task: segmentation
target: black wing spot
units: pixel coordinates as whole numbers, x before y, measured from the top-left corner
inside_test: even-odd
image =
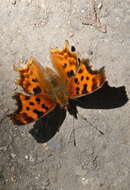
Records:
[[[78,72],[78,73],[82,73],[83,71],[81,68]]]
[[[68,77],[70,77],[74,76],[74,72],[75,71],[71,70],[67,72]]]
[[[87,92],[87,84],[84,84],[83,87],[82,94],[86,94]]]
[[[48,110],[48,107],[44,104],[42,104],[42,108],[46,110]]]
[[[34,103],[33,102],[29,102],[30,105],[34,105]]]
[[[78,78],[74,78],[74,82],[77,83],[78,82]]]
[[[32,82],[38,82],[38,80],[36,79],[32,79]]]
[[[37,97],[34,99],[39,103],[40,103],[40,99],[41,98]]]
[[[27,105],[26,110],[30,110],[30,109]]]
[[[25,96],[25,100],[29,100],[30,98],[30,96]]]
[[[65,69],[67,67],[67,63],[64,63],[63,68]]]
[[[82,74],[81,79],[82,82],[84,78],[84,77]]]
[[[19,113],[22,109],[22,103],[20,98],[20,94],[17,94],[13,96],[13,100],[14,98],[17,102],[16,101],[17,107],[17,111],[16,109],[15,113]]]
[[[36,88],[33,88],[34,95],[41,93],[41,89],[38,85]]]
[[[76,93],[78,96],[80,88],[78,87],[76,87]]]
[[[33,112],[37,114],[38,118],[39,117],[43,116],[44,112],[41,112],[36,109],[34,109]]]
[[[89,77],[87,75],[86,80],[89,80]]]
[[[92,78],[92,83],[93,81],[92,88],[93,91],[97,89],[97,83],[95,79],[96,78]]]

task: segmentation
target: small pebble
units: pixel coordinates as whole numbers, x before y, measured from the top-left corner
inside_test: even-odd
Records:
[[[11,152],[11,157],[14,158],[16,157],[16,154],[12,153]]]
[[[81,13],[84,13],[86,11],[83,9],[82,8]]]
[[[101,4],[103,3],[99,3],[98,5],[98,9],[101,9],[103,5]]]
[[[28,159],[28,155],[25,155],[25,159]]]
[[[12,5],[16,5],[16,0],[11,0],[11,3]]]

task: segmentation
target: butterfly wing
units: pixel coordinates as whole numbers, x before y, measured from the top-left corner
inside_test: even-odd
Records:
[[[69,44],[67,40],[66,39],[63,50],[55,49],[51,49],[51,51],[50,51],[52,63],[55,68],[60,76],[62,77],[62,80],[68,80],[75,75],[76,70],[77,72],[78,64],[78,56],[77,52],[73,51],[70,50]],[[73,47],[72,49],[74,49]]]
[[[10,114],[10,118],[11,118],[14,124],[21,125],[27,124],[37,120],[41,117],[45,115],[54,109],[56,104],[54,102],[47,98],[42,95],[32,96],[27,96],[20,93],[18,93],[14,96],[14,100],[15,98],[17,102],[17,110],[12,114]]]
[[[44,94],[45,84],[44,75],[43,77],[44,68],[34,59],[30,59],[32,60],[27,61],[23,68],[18,68],[15,66],[14,65],[14,70],[19,72],[20,74],[20,79],[17,80],[17,84],[21,86],[27,94],[28,93],[34,95],[40,94]]]
[[[74,51],[74,52],[70,50],[69,44],[66,40],[64,46],[63,50],[52,49],[50,53],[51,53],[51,56],[52,62],[54,66],[58,72],[62,79],[66,83],[66,87],[68,90],[69,99],[70,98],[75,98],[86,95],[92,93],[100,88],[101,88],[105,81],[105,75],[104,68],[102,68],[98,70],[92,70],[88,59],[84,60],[86,59],[79,60],[77,52]]]
[[[70,82],[71,90],[70,94],[70,98],[72,98],[72,99],[76,98],[92,93],[102,87],[105,82],[106,78],[105,79],[105,74],[104,67],[98,70],[92,70],[91,66],[90,65],[89,61],[87,58],[86,60],[82,59],[80,63],[80,65],[77,72],[73,78]]]

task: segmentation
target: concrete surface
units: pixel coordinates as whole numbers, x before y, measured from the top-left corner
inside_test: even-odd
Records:
[[[1,0],[0,3],[0,190],[109,190],[130,190],[130,184],[130,104],[124,92],[126,92],[129,99],[130,91],[130,0],[112,0],[79,0],[58,0]],[[32,56],[36,58],[43,65],[50,64],[49,51],[51,47],[57,47],[62,48],[65,39],[68,39],[71,44],[75,46],[80,53],[81,57],[89,57],[93,65],[97,68],[105,66],[108,83],[98,92],[79,101],[83,103],[77,107],[79,112],[83,117],[79,116],[78,120],[73,122],[73,118],[69,115],[57,108],[45,118],[33,124],[26,126],[14,126],[7,116],[10,113],[15,109],[15,103],[11,96],[18,90],[15,84],[15,80],[18,75],[11,69],[14,63],[22,62]],[[74,124],[76,145],[74,146],[73,127]],[[96,127],[102,131],[104,135],[95,130],[92,126]],[[61,120],[56,119],[60,112]]]

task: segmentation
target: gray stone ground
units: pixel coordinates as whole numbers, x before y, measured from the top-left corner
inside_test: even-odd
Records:
[[[77,49],[80,53],[81,57],[89,57],[94,66],[98,68],[105,65],[107,79],[111,87],[122,88],[122,94],[124,94],[124,85],[129,98],[130,92],[130,2],[129,0],[100,0],[96,1],[88,0],[58,0],[1,0],[0,3],[0,190],[108,190],[126,190],[130,189],[130,177],[129,173],[130,169],[130,105],[128,101],[121,102],[124,97],[120,98],[121,94],[117,91],[116,95],[108,101],[111,105],[103,108],[107,101],[107,95],[112,96],[108,90],[105,96],[103,92],[100,99],[103,104],[97,109],[92,109],[89,105],[87,110],[78,106],[78,110],[84,117],[88,117],[86,122],[80,116],[78,120],[74,121],[76,145],[75,147],[73,143],[73,119],[68,113],[59,130],[47,143],[40,143],[28,132],[33,128],[33,124],[26,126],[14,126],[7,116],[7,114],[12,112],[15,108],[15,103],[11,96],[17,89],[15,85],[15,80],[18,75],[12,70],[12,64],[21,62],[27,59],[31,56],[35,57],[43,65],[50,64],[49,51],[50,47],[57,47],[62,48],[65,39],[68,39],[71,44],[75,45]],[[37,129],[36,127],[34,131],[35,133],[47,124],[47,120],[43,120]],[[89,124],[90,122],[104,132],[103,136]],[[55,121],[49,118],[56,118],[48,115],[48,122],[55,126]],[[40,132],[40,136],[44,135],[44,131]],[[116,100],[116,106],[113,105]]]

